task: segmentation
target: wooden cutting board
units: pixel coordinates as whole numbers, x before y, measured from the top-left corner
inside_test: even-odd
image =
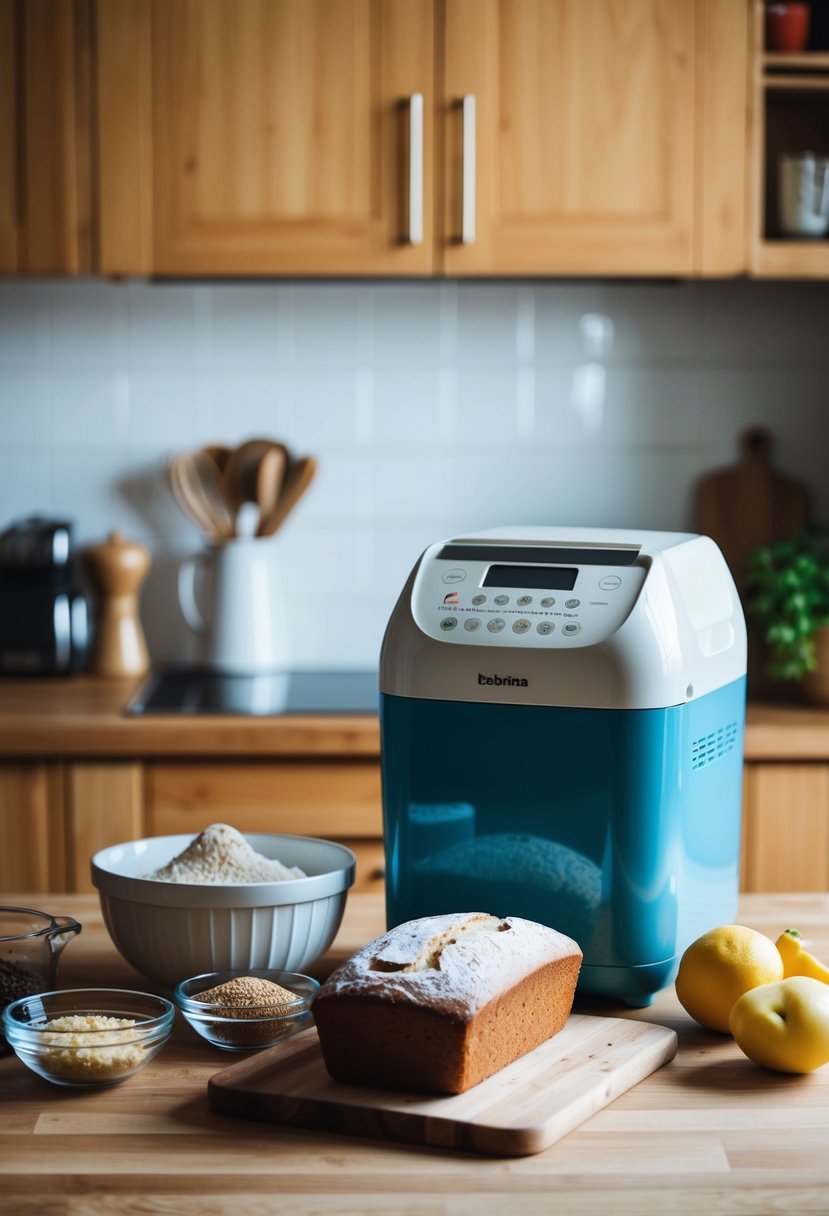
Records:
[[[315,1027],[287,1042],[230,1066],[208,1081],[208,1100],[216,1112],[304,1128],[503,1156],[527,1156],[547,1148],[641,1080],[672,1059],[678,1047],[674,1030],[634,1020],[571,1014],[564,1029],[554,1038],[462,1095],[435,1097],[351,1086],[334,1081],[325,1070]]]
[[[740,454],[738,463],[707,475],[698,482],[696,502],[696,526],[700,532],[711,537],[722,550],[737,585],[742,590],[745,584],[748,556],[756,548],[782,538],[795,534],[807,526],[810,512],[807,489],[796,480],[777,471],[771,461],[773,438],[769,431],[753,427],[739,436]]]

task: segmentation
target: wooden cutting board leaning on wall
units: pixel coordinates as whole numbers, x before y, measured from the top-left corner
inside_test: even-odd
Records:
[[[771,460],[773,438],[770,432],[761,428],[752,428],[743,432],[739,439],[740,458],[735,465],[712,472],[699,480],[696,496],[696,527],[699,532],[712,538],[722,550],[741,595],[745,593],[748,557],[757,547],[798,533],[812,521],[806,486],[772,468]],[[774,689],[762,672],[762,643],[749,636],[749,691],[758,696]]]

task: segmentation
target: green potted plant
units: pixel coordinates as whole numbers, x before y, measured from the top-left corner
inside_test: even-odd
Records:
[[[812,529],[761,547],[753,552],[748,559],[748,577],[746,585],[748,620],[763,638],[767,652],[766,671],[775,680],[802,682],[803,691],[812,699],[829,703],[829,553],[829,528]]]

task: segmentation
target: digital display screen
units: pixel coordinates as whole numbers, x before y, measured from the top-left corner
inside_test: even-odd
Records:
[[[482,586],[513,588],[533,588],[555,590],[573,590],[578,573],[578,568],[512,565],[494,565],[489,567],[483,581]]]

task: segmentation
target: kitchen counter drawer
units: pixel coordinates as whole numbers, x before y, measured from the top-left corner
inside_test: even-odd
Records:
[[[0,885],[19,886],[22,874],[31,890],[91,892],[90,859],[97,850],[122,841],[153,835],[195,834],[213,822],[226,822],[244,832],[269,832],[322,837],[346,843],[358,856],[356,890],[383,891],[382,820],[379,765],[375,760],[203,762],[140,761],[129,758],[113,760],[0,763]]]
[[[375,764],[318,761],[313,763],[147,763],[144,778],[144,835],[196,833],[212,822],[227,822],[243,832],[270,832],[315,836],[339,841],[353,850],[358,858],[356,890],[365,891],[383,890],[382,819],[379,766]]]

